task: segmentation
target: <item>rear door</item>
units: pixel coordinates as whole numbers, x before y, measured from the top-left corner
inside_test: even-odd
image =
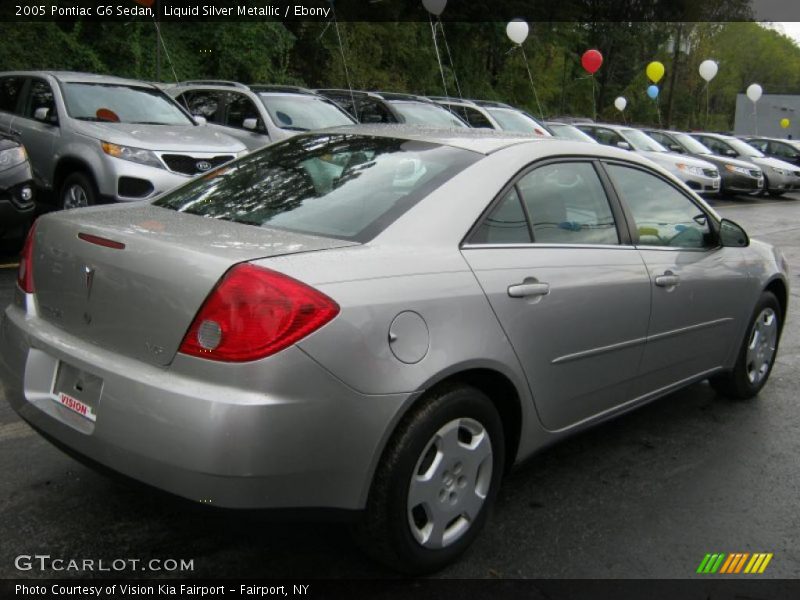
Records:
[[[592,160],[569,159],[536,165],[509,184],[465,242],[462,251],[487,296],[526,373],[542,423],[550,430],[562,429],[628,401],[644,347],[650,308],[650,278],[639,254],[629,242],[622,215],[616,203],[607,197],[603,174]]]
[[[605,167],[626,212],[633,240],[647,267],[652,284],[652,306],[637,395],[653,392],[724,365],[732,349],[738,345],[737,333],[741,319],[746,318],[746,299],[752,297],[743,249],[720,247],[711,229],[711,219],[696,201],[672,182],[645,168],[621,163],[606,163]]]

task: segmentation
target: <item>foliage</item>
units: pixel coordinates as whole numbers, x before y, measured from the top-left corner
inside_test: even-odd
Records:
[[[589,23],[533,23],[524,49],[539,101],[537,106],[521,51],[506,38],[504,23],[445,22],[436,28],[444,76],[443,82],[433,43],[432,22],[304,22],[162,23],[161,79],[217,78],[251,82],[292,83],[318,87],[347,87],[348,81],[356,89],[376,89],[436,95],[461,93],[466,97],[502,100],[522,107],[534,114],[563,115],[593,116],[595,99],[598,119],[621,121],[623,117],[612,105],[619,94],[629,99],[624,118],[629,122],[722,130],[731,129],[736,96],[751,83],[759,82],[767,93],[800,93],[800,49],[788,37],[753,22],[710,23],[607,22]],[[148,80],[156,80],[156,36],[153,22],[101,23],[79,22],[0,24],[0,69],[60,69],[92,71]],[[660,60],[667,68],[657,103],[646,97],[645,65],[652,60]],[[587,48],[597,48],[604,56],[603,66],[592,79],[580,68],[580,56]],[[708,88],[708,113],[706,117],[706,85],[697,72],[698,64],[707,57],[717,61],[721,69]]]

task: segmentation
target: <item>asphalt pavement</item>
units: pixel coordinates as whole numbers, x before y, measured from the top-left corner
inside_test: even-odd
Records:
[[[800,577],[800,411],[798,406],[800,339],[800,319],[797,315],[800,284],[800,196],[777,199],[742,199],[713,202],[721,214],[742,224],[752,236],[781,246],[792,266],[792,298],[778,358],[769,383],[756,400],[737,402],[719,397],[702,382],[545,450],[514,471],[504,482],[492,519],[472,549],[456,564],[441,573],[440,577],[609,578],[691,578],[706,553],[763,552],[775,554],[762,577]],[[116,559],[192,559],[194,570],[181,573],[128,570],[112,574],[129,576],[306,578],[389,577],[394,574],[366,559],[349,539],[346,525],[277,518],[271,514],[229,511],[200,506],[146,487],[107,478],[75,462],[35,434],[6,404],[0,386],[0,578],[84,575],[80,573],[17,569],[19,555],[47,554],[54,558],[103,560],[107,565]],[[0,267],[0,305],[5,306],[12,297],[14,270]],[[14,262],[0,257],[0,265]]]

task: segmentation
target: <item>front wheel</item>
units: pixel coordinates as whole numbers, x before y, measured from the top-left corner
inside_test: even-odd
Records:
[[[91,177],[81,172],[75,172],[66,177],[61,187],[60,193],[61,207],[65,209],[79,208],[95,205],[97,198],[97,194],[94,182]]]
[[[453,386],[436,392],[404,418],[389,443],[375,475],[365,515],[355,529],[356,539],[366,552],[390,567],[412,574],[422,574],[439,570],[456,559],[474,541],[484,524],[496,496],[503,472],[505,457],[503,426],[497,411],[489,399],[478,390],[469,386]]]
[[[756,396],[766,383],[773,367],[778,347],[782,324],[782,317],[780,305],[774,294],[765,290],[755,308],[745,337],[740,348],[736,364],[733,370],[715,376],[710,379],[711,386],[720,394],[737,399],[747,399]]]

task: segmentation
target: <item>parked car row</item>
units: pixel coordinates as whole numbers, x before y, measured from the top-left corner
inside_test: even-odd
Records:
[[[310,89],[294,86],[251,84],[220,80],[194,80],[171,84],[156,84],[95,74],[49,71],[0,73],[0,134],[13,149],[3,149],[0,157],[29,154],[32,176],[21,182],[23,167],[0,164],[0,189],[5,190],[0,198],[1,231],[22,229],[32,213],[34,186],[52,195],[60,208],[76,208],[100,203],[146,200],[259,147],[307,131],[348,125],[403,123],[438,128],[478,128],[612,145],[638,153],[667,169],[700,194],[765,192],[775,196],[800,188],[800,146],[790,141],[756,137],[739,138],[707,133],[688,133],[590,122],[587,118],[541,122],[523,110],[496,101],[343,89]]]

